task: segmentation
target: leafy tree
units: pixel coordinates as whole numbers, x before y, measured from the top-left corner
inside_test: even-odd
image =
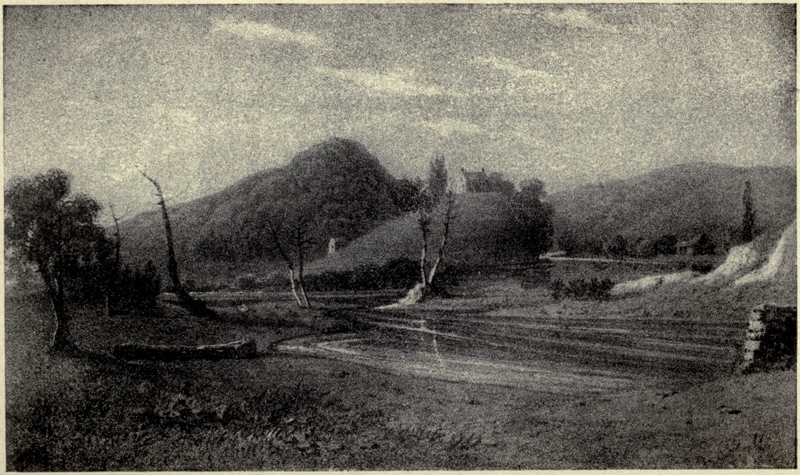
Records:
[[[754,236],[755,222],[755,213],[753,207],[752,190],[750,180],[746,181],[742,199],[743,201],[744,212],[742,224],[742,242],[751,242]]]
[[[546,196],[544,183],[536,178],[522,183],[520,191],[513,194],[507,203],[508,227],[506,231],[533,259],[538,260],[539,256],[551,246],[553,237],[553,208],[550,203],[543,201]]]
[[[438,268],[444,257],[444,253],[448,240],[452,222],[455,218],[455,199],[452,190],[448,191],[448,180],[445,157],[441,155],[434,158],[430,163],[428,185],[420,192],[417,202],[419,206],[418,213],[418,221],[422,237],[422,245],[420,261],[421,284],[424,289],[429,289],[433,283]],[[433,212],[444,195],[448,196],[442,220],[443,233],[441,241],[437,251],[437,255],[433,263],[429,263],[427,257],[428,241],[431,236],[431,227],[434,221]]]
[[[69,328],[70,316],[67,306],[68,287],[97,274],[93,272],[109,254],[109,242],[106,238],[104,229],[94,222],[102,208],[99,203],[85,194],[70,195],[70,176],[62,170],[52,169],[45,173],[22,179],[12,179],[5,193],[5,238],[9,245],[20,250],[25,259],[34,263],[44,282],[47,294],[52,304],[56,325],[52,342],[52,350],[62,352],[76,352],[77,348],[72,341]]]
[[[712,239],[706,233],[702,233],[699,238],[694,248],[694,254],[699,255],[713,255],[716,250],[716,246]]]
[[[431,160],[428,185],[421,188],[413,201],[421,236],[421,248],[418,268],[420,280],[397,305],[405,306],[415,304],[428,296],[432,291],[438,287],[438,280],[434,280],[438,271],[443,264],[445,252],[453,222],[456,218],[455,209],[455,196],[452,190],[447,190],[447,175],[444,156],[439,156]],[[429,255],[429,242],[433,237],[432,230],[437,212],[437,205],[442,197],[446,197],[444,209],[440,210],[442,227],[441,239],[433,259]]]
[[[403,212],[409,212],[414,211],[417,207],[417,198],[422,186],[418,181],[414,181],[404,178],[396,181],[393,198],[394,202],[398,209]]]
[[[653,244],[653,250],[656,255],[674,255],[676,252],[676,247],[678,240],[676,236],[672,234],[665,234],[658,238]]]
[[[610,255],[616,258],[622,258],[629,255],[629,246],[627,241],[624,237],[620,235],[615,235],[609,243],[607,249]]]
[[[428,195],[431,201],[431,206],[435,206],[445,194],[447,192],[448,178],[446,167],[445,157],[443,155],[439,155],[430,162],[428,183],[427,185]]]

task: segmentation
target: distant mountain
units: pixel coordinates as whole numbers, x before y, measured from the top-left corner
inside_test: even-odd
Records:
[[[554,205],[556,239],[563,238],[595,239],[607,242],[618,233],[632,243],[639,238],[654,239],[666,234],[673,234],[679,239],[688,239],[702,233],[708,234],[717,245],[724,249],[736,243],[744,211],[742,196],[746,181],[751,181],[756,219],[756,227],[759,232],[778,233],[796,217],[796,170],[789,167],[759,167],[747,168],[705,163],[677,165],[628,179],[582,186],[570,191],[554,193],[547,199]]]
[[[272,246],[267,217],[284,215],[294,210],[314,222],[316,244],[308,258],[323,256],[331,237],[346,242],[364,234],[386,220],[400,215],[403,201],[408,193],[408,184],[392,177],[372,154],[360,143],[350,140],[334,138],[311,147],[295,156],[287,166],[256,173],[213,195],[172,207],[170,213],[180,266],[190,271],[210,261],[219,261],[234,267],[246,262],[274,260],[278,258]],[[139,215],[120,224],[125,261],[135,263],[150,259],[160,266],[164,260],[166,246],[160,211],[154,207],[153,211]]]

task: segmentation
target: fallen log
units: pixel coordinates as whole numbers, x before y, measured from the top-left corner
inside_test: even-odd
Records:
[[[189,346],[149,345],[134,343],[126,343],[114,346],[111,354],[116,358],[130,360],[180,360],[203,359],[217,360],[224,359],[237,359],[253,357],[258,353],[255,341],[251,339],[244,339],[227,343],[211,345]]]

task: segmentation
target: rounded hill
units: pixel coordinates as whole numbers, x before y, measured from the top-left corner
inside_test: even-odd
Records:
[[[189,274],[211,262],[220,262],[229,267],[255,262],[273,261],[279,258],[272,244],[270,224],[284,226],[298,221],[307,222],[313,231],[308,237],[312,242],[309,259],[323,255],[331,237],[346,242],[361,236],[387,220],[402,214],[401,205],[408,191],[401,180],[396,180],[362,144],[353,140],[332,138],[300,152],[285,166],[256,173],[213,195],[172,207],[170,212],[178,257]],[[155,207],[152,212],[144,213],[121,223],[123,251],[128,261],[135,263],[150,259],[161,266],[166,246],[161,216]]]

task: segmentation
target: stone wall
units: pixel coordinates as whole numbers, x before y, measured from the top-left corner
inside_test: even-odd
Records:
[[[797,308],[770,304],[763,304],[754,308],[750,315],[744,346],[743,360],[741,370],[746,373],[761,371],[796,368],[797,328]]]

